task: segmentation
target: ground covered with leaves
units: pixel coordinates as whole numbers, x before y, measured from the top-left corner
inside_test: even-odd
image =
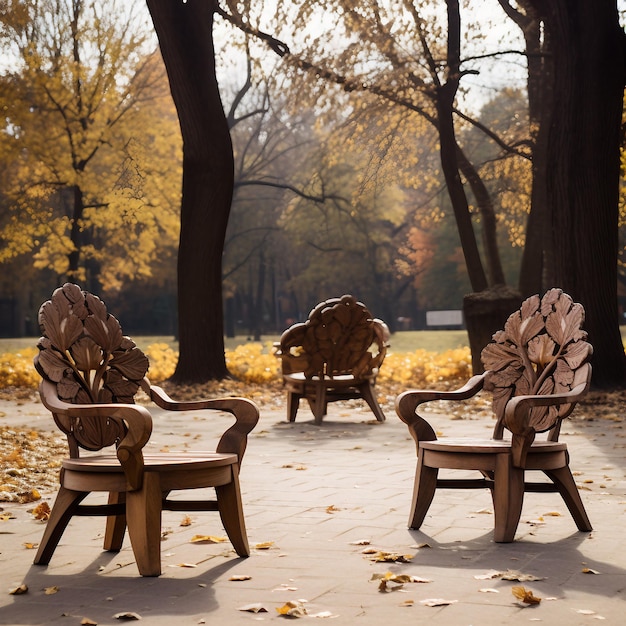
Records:
[[[39,490],[48,490],[56,488],[61,459],[68,452],[62,433],[44,432],[27,428],[8,427],[2,424],[2,413],[0,413],[0,501],[25,503],[39,500]],[[250,398],[260,406],[261,410],[284,410],[286,397],[279,381],[260,384],[231,380],[224,380],[191,387],[163,385],[171,396],[177,399],[196,399],[204,397],[241,396]],[[592,391],[575,411],[575,419],[586,420],[603,419],[614,423],[626,420],[626,390],[608,392]],[[394,401],[396,396],[407,387],[405,382],[387,380],[377,386],[378,398],[385,413],[390,417],[394,415]],[[18,403],[35,400],[35,392],[29,388],[13,387],[0,390],[0,399]],[[483,398],[463,407],[467,414],[459,413],[460,406],[455,407],[457,419],[471,418],[475,419],[477,409],[483,416],[491,413],[488,404]],[[439,388],[453,388],[462,382],[454,377],[439,381]],[[427,410],[442,410],[435,405]],[[446,410],[453,408],[446,405]]]

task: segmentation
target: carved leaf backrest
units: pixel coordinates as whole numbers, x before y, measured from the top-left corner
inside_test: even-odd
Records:
[[[311,311],[306,322],[292,326],[281,336],[281,352],[295,357],[288,360],[292,371],[304,371],[306,378],[351,374],[358,378],[369,376],[382,364],[386,353],[389,331],[383,322],[374,318],[366,307],[349,294],[339,298],[330,299],[319,304]],[[299,365],[301,369],[294,369]]]
[[[521,308],[509,317],[503,330],[494,334],[492,343],[482,350],[482,362],[487,372],[484,388],[493,392],[493,409],[497,419],[494,437],[501,438],[504,427],[504,415],[507,403],[512,397],[520,395],[541,395],[565,393],[581,382],[581,375],[577,375],[578,370],[586,364],[592,353],[592,347],[586,340],[587,334],[582,328],[584,320],[584,308],[559,289],[551,289],[541,298],[536,294],[523,302]],[[568,404],[530,407],[526,424],[536,432],[548,431],[558,425],[561,419],[568,416],[574,406]]]
[[[67,283],[53,293],[52,297],[40,307],[38,318],[42,335],[37,344],[39,352],[33,361],[37,370],[43,378],[55,384],[59,399],[69,403],[82,404],[134,403],[134,397],[148,369],[149,363],[145,355],[130,338],[124,337],[118,320],[107,312],[105,304],[96,296],[81,290],[79,286]],[[70,441],[70,452],[78,454],[72,443],[89,450],[96,450],[119,443],[126,433],[126,427],[122,421],[112,417],[106,420],[85,417],[60,420],[56,414],[55,419]]]

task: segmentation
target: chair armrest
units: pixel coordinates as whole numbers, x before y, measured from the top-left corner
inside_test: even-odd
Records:
[[[222,453],[234,453],[238,455],[239,463],[241,464],[247,444],[247,436],[257,424],[260,416],[259,410],[255,403],[245,398],[237,397],[191,401],[175,401],[160,387],[151,384],[149,390],[151,399],[162,409],[174,411],[210,410],[216,410],[231,413],[235,418],[235,423],[223,433],[215,451]]]
[[[152,418],[148,410],[140,405],[115,403],[99,404],[78,404],[66,403],[58,398],[55,384],[43,379],[40,385],[40,395],[43,403],[53,414],[56,420],[65,432],[69,432],[70,424],[67,418],[97,418],[105,420],[112,420],[123,423],[125,427],[125,435],[118,444],[116,451],[117,456],[123,468],[129,487],[133,490],[141,487],[143,475],[143,458],[142,449],[149,440],[152,430]]]
[[[589,389],[591,377],[591,364],[586,364],[584,368],[580,368],[577,372],[572,389],[562,393],[538,395],[524,395],[515,397],[508,401],[505,411],[504,420],[506,427],[512,432],[512,444],[513,464],[517,467],[524,467],[528,451],[534,440],[536,432],[542,432],[552,429],[572,412],[577,402],[584,398]],[[533,420],[531,409],[540,406],[555,406],[566,407],[550,416],[547,420],[545,413],[541,418]]]
[[[410,433],[418,446],[420,440],[425,441],[437,440],[436,435],[430,424],[416,412],[417,407],[421,404],[437,400],[449,400],[460,401],[474,396],[483,388],[486,373],[474,376],[463,386],[456,390],[447,391],[429,390],[408,390],[399,395],[395,402],[395,409],[399,417],[409,428]]]

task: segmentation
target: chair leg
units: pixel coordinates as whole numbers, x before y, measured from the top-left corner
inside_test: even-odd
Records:
[[[302,396],[291,391],[289,391],[287,397],[287,413],[289,422],[294,422],[296,417],[297,412],[299,407],[299,401]]]
[[[312,408],[315,420],[315,424],[320,425],[322,422],[323,418],[327,411],[326,388],[324,384],[317,384],[316,387],[315,399],[314,404]]]
[[[554,483],[567,506],[579,530],[585,532],[593,530],[589,519],[586,512],[576,484],[568,466],[552,470],[544,470],[544,472]]]
[[[495,542],[507,543],[513,542],[521,514],[524,495],[524,470],[513,466],[511,454],[497,454],[494,476],[493,496],[495,523],[494,538]]]
[[[385,421],[385,416],[381,409],[379,405],[376,397],[373,391],[373,385],[368,382],[359,387],[359,391],[367,403],[379,422]]]
[[[57,495],[38,550],[34,560],[34,564],[44,565],[48,564],[71,518],[74,514],[79,505],[87,496],[89,492],[81,492],[73,491],[61,486]]]
[[[438,469],[426,466],[423,461],[423,451],[420,451],[417,464],[411,508],[411,512],[409,518],[408,527],[416,530],[420,528],[423,522],[431,504],[436,490],[437,484]]]
[[[246,530],[239,484],[238,473],[238,467],[233,466],[232,470],[233,474],[233,480],[228,484],[216,487],[217,500],[220,517],[225,530],[237,554],[241,557],[248,557],[250,553]]]
[[[112,515],[107,517],[103,549],[107,551],[119,552],[121,550],[126,530],[126,514]],[[125,503],[127,495],[123,492],[109,492],[108,503],[112,505]]]
[[[161,562],[160,553],[161,531],[162,494],[160,486],[160,478],[157,472],[145,472],[143,478],[143,484],[140,490],[126,492],[126,504],[128,531],[131,544],[139,571],[142,576],[159,576],[161,572]]]

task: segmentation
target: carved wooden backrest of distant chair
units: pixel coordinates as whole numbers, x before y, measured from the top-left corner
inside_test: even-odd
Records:
[[[503,330],[495,334],[492,342],[483,349],[482,358],[486,373],[474,377],[461,389],[454,391],[406,391],[396,399],[396,411],[407,426],[417,445],[417,465],[409,527],[417,530],[423,523],[437,488],[490,488],[493,497],[496,542],[513,542],[520,517],[525,491],[559,491],[580,531],[591,531],[591,526],[569,466],[569,455],[565,443],[558,441],[562,420],[570,415],[576,404],[588,392],[591,376],[591,347],[582,328],[584,309],[559,289],[551,289],[543,297],[533,296],[524,301],[520,310],[510,316]],[[466,400],[483,389],[492,392],[495,426],[492,439],[437,437],[431,425],[416,412],[419,405],[435,400]],[[438,477],[439,469],[479,470],[483,478],[442,479]],[[541,470],[551,481],[525,482],[526,470]],[[543,439],[536,438],[537,433],[547,433]]]
[[[147,358],[131,339],[124,337],[119,323],[99,298],[69,283],[56,290],[38,313],[42,333],[34,363],[43,379],[40,386],[40,398],[68,439],[69,457],[63,460],[60,476],[60,487],[35,559],[35,564],[48,564],[67,525],[74,515],[103,515],[107,517],[104,550],[119,551],[127,529],[139,572],[144,576],[160,576],[161,509],[219,511],[222,523],[238,556],[248,556],[249,552],[239,486],[239,471],[246,447],[247,435],[258,422],[258,408],[248,399],[234,398],[184,402],[174,402],[162,389],[151,384],[145,376],[149,365]],[[232,414],[236,420],[222,435],[215,452],[147,453],[143,451],[152,431],[152,419],[147,407],[133,403],[135,395],[140,388],[160,407],[167,410],[213,410]],[[187,501],[167,499],[170,491],[214,487],[215,494],[209,498]],[[108,505],[85,505],[80,503],[92,492],[109,492]]]
[[[351,295],[345,295],[340,298],[333,298],[320,303],[311,311],[306,321],[292,326],[283,333],[276,347],[276,355],[281,358],[283,380],[287,393],[287,412],[289,421],[295,421],[300,399],[305,398],[308,402],[315,418],[315,423],[320,424],[327,411],[328,403],[340,400],[364,398],[378,421],[384,421],[385,417],[377,401],[374,390],[377,375],[385,357],[389,339],[389,331],[385,323],[373,317],[368,309]]]

